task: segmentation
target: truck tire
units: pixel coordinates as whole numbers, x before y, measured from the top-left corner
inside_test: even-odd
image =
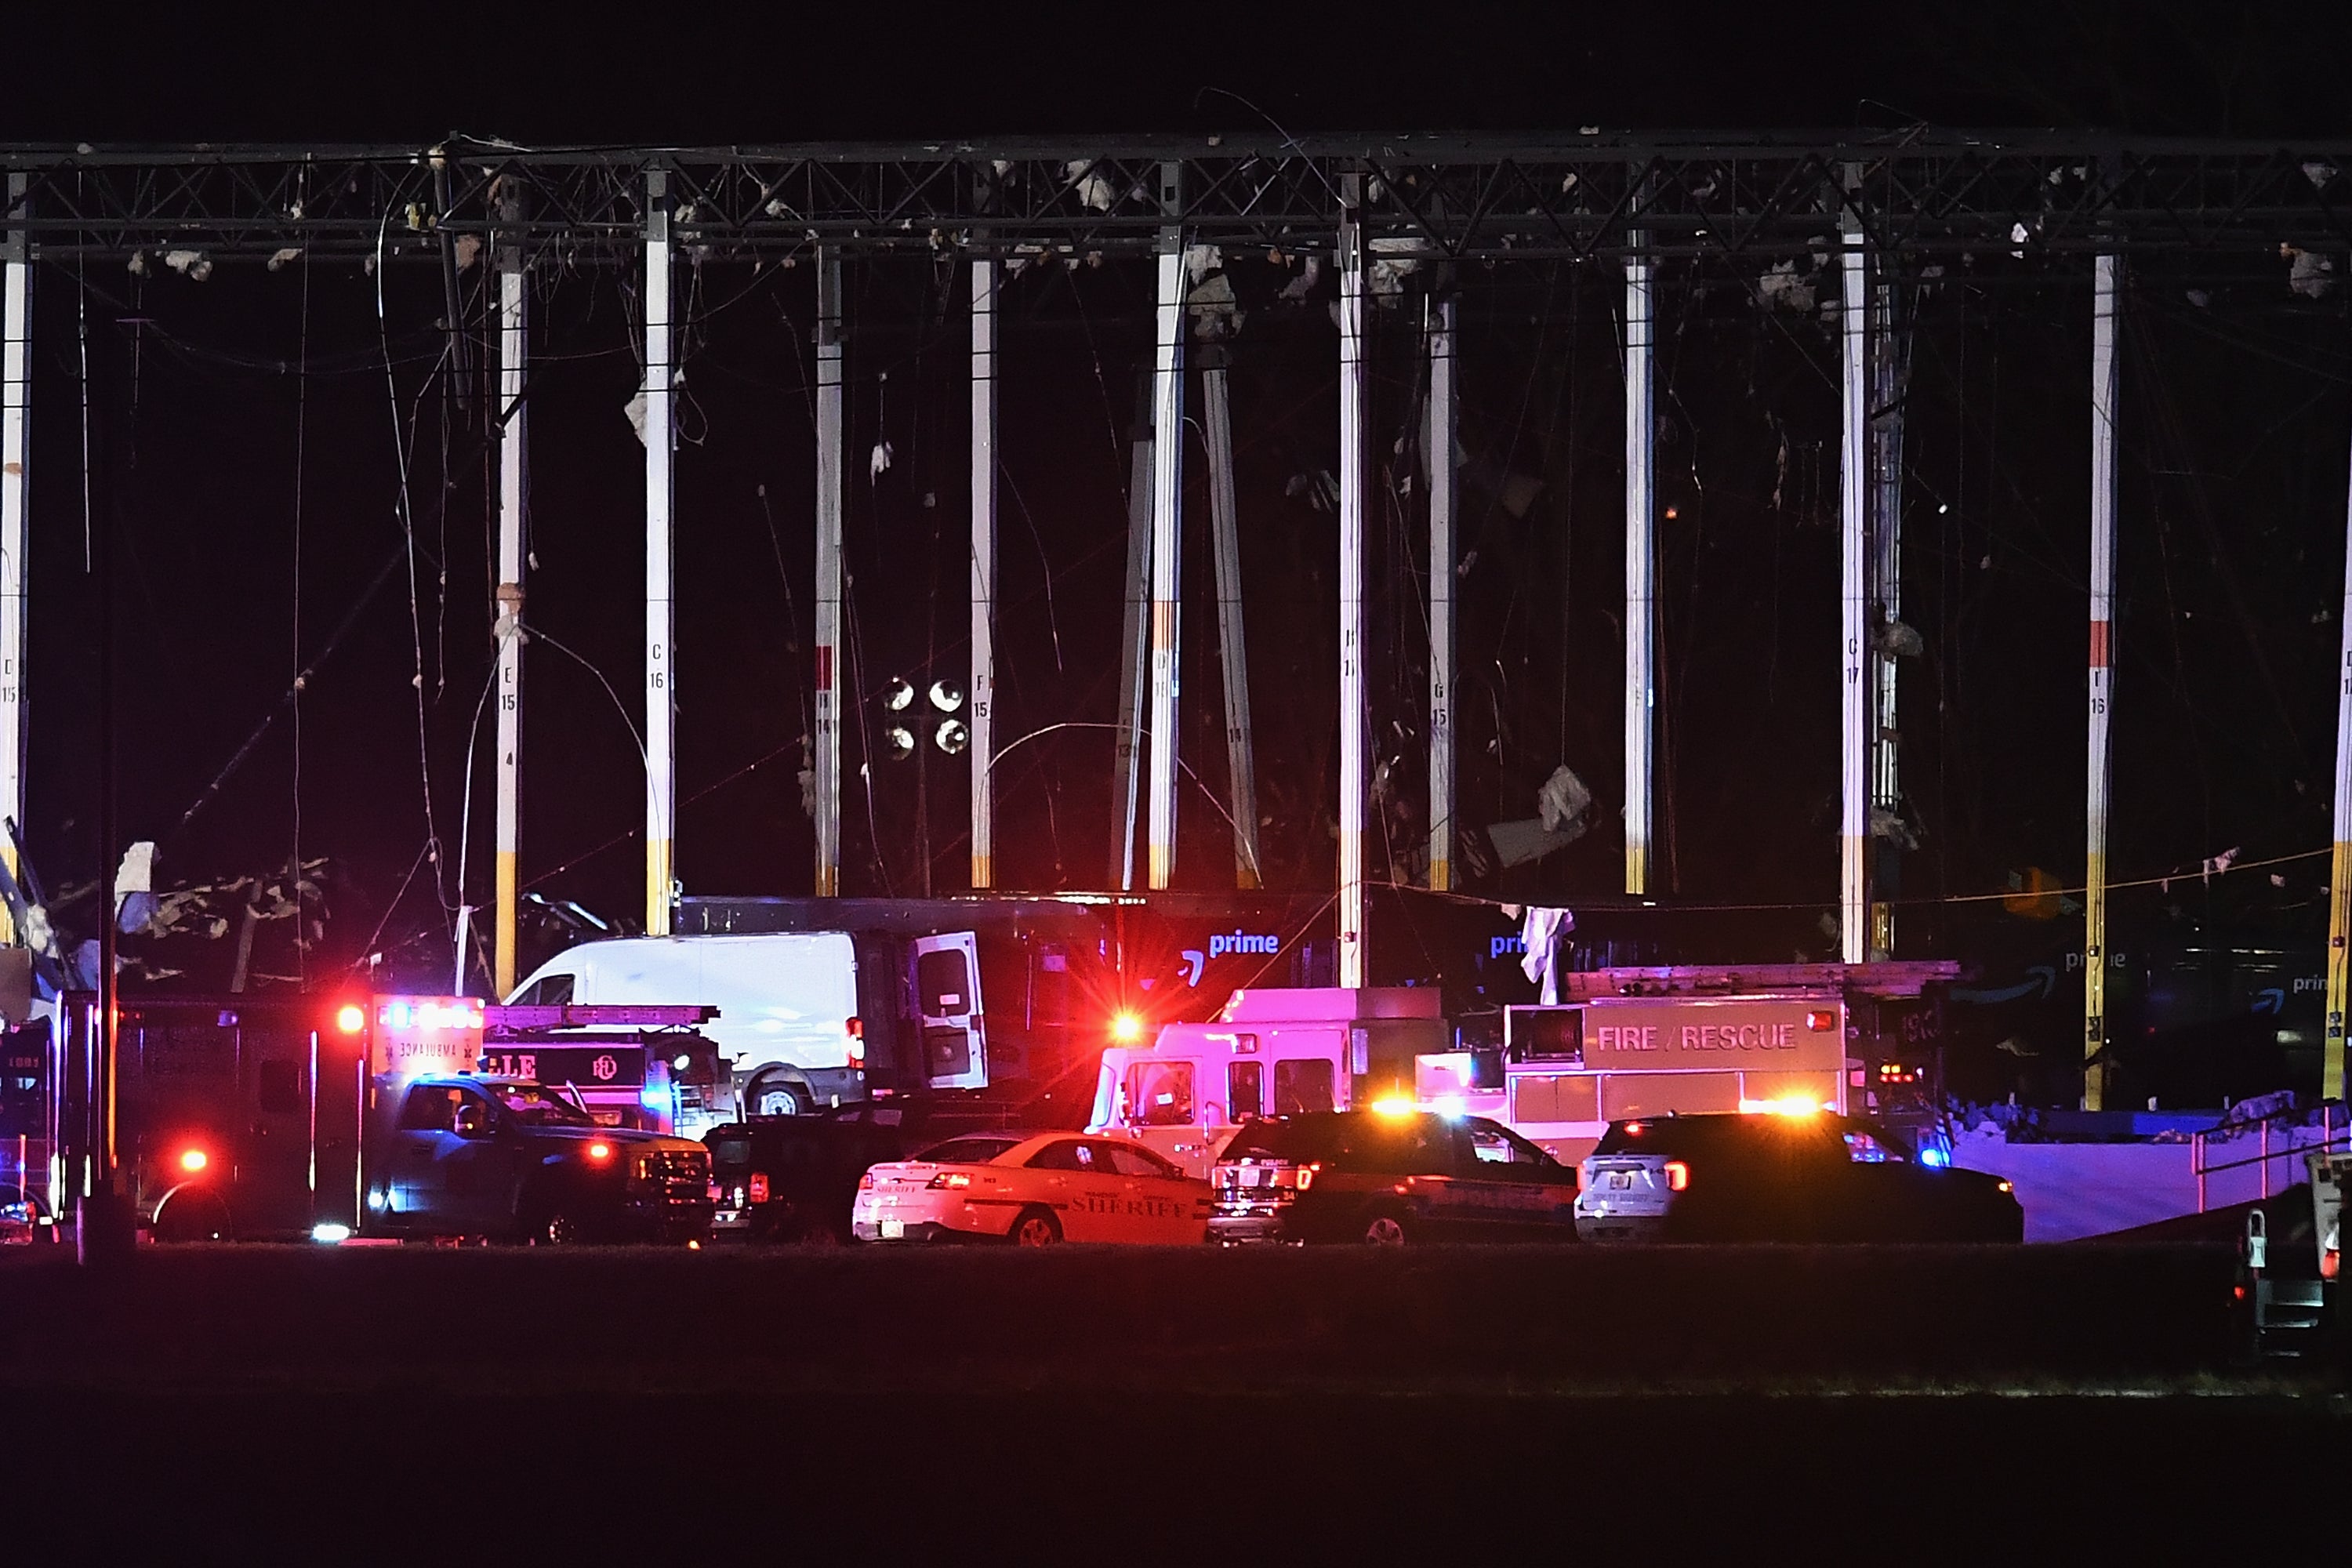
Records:
[[[814,1097],[804,1083],[785,1077],[764,1074],[754,1078],[745,1092],[745,1114],[763,1116],[796,1116],[807,1113],[814,1108]]]
[[[1384,1209],[1375,1213],[1367,1219],[1360,1240],[1367,1245],[1381,1247],[1400,1247],[1405,1245],[1410,1237],[1405,1216],[1392,1209]]]
[[[535,1245],[562,1246],[577,1245],[586,1238],[579,1221],[566,1206],[559,1205],[547,1212],[535,1226],[530,1238]]]
[[[158,1244],[227,1240],[234,1236],[228,1206],[215,1193],[184,1189],[167,1194],[156,1212],[151,1232]]]
[[[1060,1243],[1064,1238],[1060,1223],[1049,1209],[1033,1205],[1017,1215],[1007,1235],[1007,1241],[1017,1247],[1044,1247]]]

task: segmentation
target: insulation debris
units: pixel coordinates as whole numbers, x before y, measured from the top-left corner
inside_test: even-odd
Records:
[[[208,256],[199,249],[176,248],[163,253],[162,259],[166,267],[196,282],[205,281],[212,273],[213,264]]]
[[[479,236],[467,234],[457,237],[454,242],[453,250],[456,264],[460,271],[470,268],[478,258],[483,247],[483,241]]]
[[[1898,619],[1881,621],[1872,638],[1878,651],[1893,657],[1921,657],[1924,653],[1924,640],[1916,629]]]
[[[1782,309],[1800,313],[1811,312],[1817,306],[1816,291],[1811,280],[1799,273],[1797,261],[1790,259],[1773,264],[1757,279],[1754,300],[1762,309]]]
[[[1339,497],[1337,479],[1328,469],[1319,469],[1294,474],[1285,485],[1286,497],[1294,499],[1304,497],[1316,510],[1335,511]]]
[[[300,247],[288,247],[274,252],[266,264],[268,270],[275,271],[299,258],[303,253]]]
[[[1905,850],[1915,850],[1919,847],[1916,835],[1897,813],[1885,807],[1872,806],[1869,811],[1869,835],[1872,838],[1893,844]]]
[[[1420,242],[1406,236],[1373,238],[1369,245],[1371,259],[1368,273],[1370,289],[1376,300],[1392,302],[1402,295],[1404,280],[1421,264],[1408,253],[1419,248]]]
[[[1304,258],[1305,265],[1301,276],[1293,279],[1279,291],[1277,298],[1286,300],[1303,300],[1310,297],[1320,285],[1324,268],[1323,258],[1316,254],[1308,254]]]
[[[1096,211],[1108,211],[1117,199],[1117,194],[1108,176],[1102,173],[1094,160],[1075,160],[1066,165],[1065,178],[1084,206]]]
[[[1239,308],[1230,279],[1221,271],[1208,278],[1188,294],[1187,304],[1192,315],[1193,336],[1203,341],[1221,339],[1238,333],[1245,315]]]
[[[1183,258],[1189,286],[1197,286],[1211,274],[1221,270],[1223,266],[1222,253],[1218,247],[1208,245],[1192,245],[1186,247]]]
[[[889,442],[884,440],[876,442],[869,458],[869,479],[876,480],[891,467],[895,455],[894,449]]]
[[[2291,262],[2289,286],[2293,292],[2306,299],[2317,300],[2325,298],[2334,290],[2336,266],[2333,258],[2287,244],[2281,244],[2281,255]]]
[[[1557,768],[1538,790],[1538,803],[1540,819],[1546,830],[1572,836],[1583,832],[1585,815],[1593,800],[1587,785],[1564,763]]]
[[[2301,163],[2301,171],[2315,189],[2323,189],[2339,173],[2334,165],[2319,161],[2311,161]]]

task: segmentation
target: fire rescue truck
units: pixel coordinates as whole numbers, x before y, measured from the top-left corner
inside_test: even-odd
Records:
[[[1804,1109],[1869,1114],[1940,1152],[1937,989],[1958,973],[1951,962],[1602,969],[1563,975],[1566,1002],[1507,1007],[1500,1046],[1463,1047],[1442,1014],[1438,992],[1423,987],[1235,991],[1213,1022],[1164,1026],[1150,1047],[1112,1046],[1104,1051],[1088,1130],[1132,1135],[1196,1174],[1204,1173],[1237,1125],[1257,1116],[1394,1104],[1490,1118],[1571,1165],[1587,1154],[1612,1121],[1662,1114]]]
[[[629,1184],[654,1178],[667,1194],[687,1184],[667,1167],[700,1162],[692,1196],[708,1224],[707,1156],[698,1145],[669,1136],[682,1100],[713,1070],[710,1046],[690,1032],[707,1008],[496,1008],[468,997],[127,996],[117,1005],[115,1183],[154,1240],[341,1237],[400,1226],[417,1235],[422,1210],[401,1211],[387,1163],[402,1145],[408,1088],[424,1081],[453,1087],[451,1137],[488,1144],[508,1125],[555,1152],[557,1126],[585,1157],[598,1142]],[[87,993],[61,997],[45,1073],[54,1149],[41,1194],[54,1214],[83,1188],[96,1139],[89,1091],[98,1044],[98,999]],[[541,1217],[516,1194],[506,1215],[469,1211],[466,1234],[511,1233]],[[457,1127],[458,1103],[477,1083],[499,1103],[483,1106],[478,1130]],[[435,1175],[479,1177],[487,1163],[450,1149]],[[608,1228],[575,1204],[566,1217],[574,1235]],[[521,1113],[505,1102],[523,1093],[553,1108],[541,1116]],[[637,1157],[662,1153],[657,1172]]]

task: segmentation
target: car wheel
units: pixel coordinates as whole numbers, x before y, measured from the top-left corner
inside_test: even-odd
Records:
[[[1370,1217],[1360,1239],[1367,1245],[1381,1247],[1401,1247],[1409,1239],[1403,1217],[1392,1212],[1383,1212]]]
[[[573,1246],[584,1241],[584,1233],[578,1219],[564,1209],[559,1208],[548,1214],[537,1226],[533,1237],[534,1242],[552,1246]]]
[[[1064,1240],[1061,1226],[1050,1210],[1041,1207],[1031,1207],[1017,1215],[1008,1235],[1008,1240],[1015,1246],[1029,1247],[1055,1245]]]
[[[797,1238],[803,1247],[825,1249],[835,1249],[842,1246],[845,1238],[834,1225],[819,1222],[804,1227]]]

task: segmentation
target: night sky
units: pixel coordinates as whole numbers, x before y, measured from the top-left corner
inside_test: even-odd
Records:
[[[10,37],[0,137],[42,142],[430,142],[453,131],[526,144],[764,142],[1110,131],[1669,128],[1877,130],[1916,121],[2284,137],[2352,135],[2352,22],[2267,7],[1990,5],[1937,22],[1864,7],[1452,6],[1333,26],[1326,11],[845,8],[837,18],[657,14],[643,30],[577,7],[260,16],[222,9],[40,16]],[[324,945],[299,962],[277,928],[256,954],[262,973],[333,975],[376,949],[414,985],[445,976],[470,731],[489,668],[487,468],[478,391],[439,375],[441,279],[424,265],[377,280],[349,266],[223,267],[206,279],[49,262],[37,271],[30,849],[52,886],[88,881],[98,863],[79,339],[87,320],[92,514],[118,530],[122,836],[161,839],[167,885],[274,871],[293,849],[330,860]],[[2134,270],[2126,327],[2115,875],[2162,874],[2232,847],[2259,858],[2326,846],[2352,380],[2345,293],[2295,294],[2284,258],[2169,257]],[[1904,671],[1909,897],[1992,891],[2025,865],[2080,873],[2088,268],[1983,259],[1919,296],[1906,452],[1905,612],[1926,648]],[[1664,619],[1662,880],[1691,900],[1801,903],[1835,896],[1836,387],[1832,333],[1814,314],[1759,309],[1742,272],[1717,263],[1664,268],[1659,389]],[[1562,762],[1594,788],[1596,828],[1570,849],[1472,890],[1573,900],[1619,888],[1622,449],[1613,273],[1547,263],[1464,277],[1462,748],[1465,826],[1534,815],[1534,788]],[[813,457],[807,393],[814,269],[679,272],[688,342],[678,469],[679,873],[688,893],[805,892],[812,841],[794,778],[806,710]],[[535,279],[530,597],[523,878],[610,917],[640,911],[642,772],[610,684],[634,707],[639,678],[642,454],[621,411],[634,387],[635,278],[556,267]],[[1002,321],[1000,743],[1059,721],[1108,721],[1114,700],[1129,428],[1150,331],[1145,267],[1037,268],[1008,287]],[[1249,320],[1235,350],[1234,415],[1269,883],[1320,890],[1332,878],[1334,521],[1302,483],[1336,461],[1336,339],[1322,297],[1279,300],[1297,271],[1253,258],[1232,264]],[[961,270],[897,261],[851,270],[851,690],[964,676],[965,332]],[[1373,522],[1373,744],[1411,784],[1385,817],[1398,847],[1423,840],[1419,515],[1391,452],[1414,406],[1416,304],[1376,320],[1373,443],[1389,499]],[[1026,746],[1000,772],[999,880],[1028,889],[1102,884],[1108,739],[1084,730]],[[966,764],[875,763],[870,812],[852,733],[845,777],[846,892],[961,890]],[[1188,457],[1184,732],[1179,883],[1231,885],[1203,465]],[[2305,919],[2325,859],[2249,889],[2252,913]],[[412,677],[420,646],[439,876],[412,869],[428,836]],[[488,898],[488,766],[476,773],[467,896]],[[300,702],[299,771],[284,689],[349,620]],[[248,734],[279,717],[205,809],[181,820]],[[398,505],[404,448],[418,556],[415,616]],[[220,943],[191,943],[171,961],[219,984]],[[1482,475],[1541,480],[1524,517]]]

